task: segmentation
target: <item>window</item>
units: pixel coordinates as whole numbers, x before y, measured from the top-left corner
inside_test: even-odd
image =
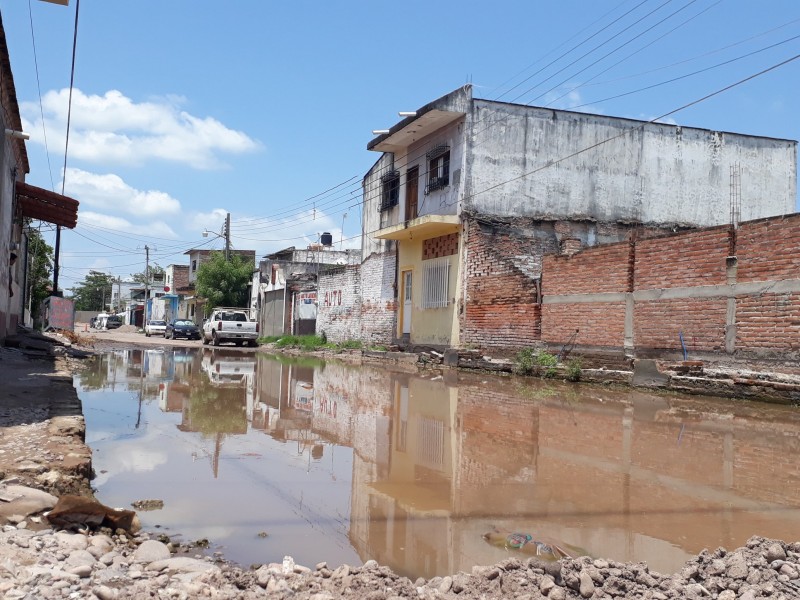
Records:
[[[426,194],[435,190],[441,189],[449,185],[449,167],[450,155],[449,146],[445,145],[439,145],[426,154],[428,161],[428,182],[425,191]]]
[[[382,189],[382,195],[381,199],[380,210],[383,211],[397,205],[399,201],[399,197],[400,175],[398,171],[393,171],[386,174],[381,177]]]
[[[196,271],[197,269],[197,260],[193,260],[192,263],[192,271]]]
[[[441,258],[423,261],[423,272],[422,309],[433,308],[447,307],[449,303],[449,278],[450,262],[448,257]]]

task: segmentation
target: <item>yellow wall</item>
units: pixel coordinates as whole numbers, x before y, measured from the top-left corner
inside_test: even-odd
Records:
[[[403,285],[402,272],[413,269],[412,290],[412,313],[410,342],[414,344],[423,344],[457,346],[459,336],[457,312],[459,271],[460,265],[459,254],[449,256],[450,265],[449,276],[448,306],[443,308],[422,309],[423,266],[422,253],[422,239],[418,240],[402,240],[399,245],[399,264],[398,275],[399,303],[397,335],[402,337],[403,305]]]

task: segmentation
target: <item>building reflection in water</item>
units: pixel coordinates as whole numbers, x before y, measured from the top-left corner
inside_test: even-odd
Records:
[[[218,477],[226,439],[260,433],[293,449],[307,472],[343,446],[353,451],[349,506],[325,517],[325,497],[317,498],[318,507],[296,525],[299,529],[317,520],[342,521],[326,535],[342,538],[362,560],[375,559],[410,577],[443,575],[502,560],[508,551],[487,544],[481,536],[492,527],[526,533],[586,549],[591,554],[621,561],[646,561],[653,569],[671,573],[702,548],[738,547],[752,535],[800,540],[800,518],[795,491],[800,483],[800,469],[794,459],[800,440],[800,419],[792,408],[534,380],[523,381],[450,372],[420,375],[395,368],[358,367],[310,360],[295,360],[214,348],[180,353],[135,351],[105,355],[80,377],[84,390],[130,386],[146,404],[156,398],[161,411],[180,414],[179,431],[198,432],[213,442],[210,464],[214,479]],[[303,507],[310,501],[287,482],[271,481],[284,495],[296,493]],[[317,558],[337,564],[335,555]],[[331,482],[342,476],[331,467]]]

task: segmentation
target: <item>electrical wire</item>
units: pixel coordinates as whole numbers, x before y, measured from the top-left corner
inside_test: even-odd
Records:
[[[352,202],[352,198],[341,195],[337,196],[336,195],[324,196],[334,191],[348,193],[347,188],[353,185],[353,181],[362,177],[360,175],[356,175],[326,190],[308,198],[304,202],[311,201],[315,199],[321,198],[326,201],[325,208],[334,208]],[[253,232],[256,228],[254,227],[246,227],[247,224],[256,224],[259,220],[270,221],[274,219],[274,217],[255,217],[236,220],[237,230],[243,229]],[[271,227],[276,228],[286,228],[287,222],[273,223],[266,223],[260,231],[269,231]],[[380,192],[379,187],[376,182],[371,189],[363,187],[364,197],[369,193]],[[300,224],[304,222],[313,222],[313,219],[308,221],[307,212],[298,218],[289,222],[290,223],[294,222]],[[360,211],[366,200],[362,198],[363,199],[354,205],[350,204],[350,207],[357,206]],[[255,238],[245,238],[241,236],[234,235],[232,230],[231,237],[235,237],[239,239],[257,239]],[[297,238],[283,238],[284,240],[299,239],[304,239],[297,236]],[[353,238],[346,238],[348,241],[361,236],[360,235]],[[357,190],[353,189],[349,194],[352,194]],[[483,193],[488,190],[484,190],[479,193]],[[663,81],[662,85],[668,83]],[[344,190],[340,189],[344,186]],[[665,3],[660,6],[664,6]]]
[[[43,107],[40,78],[36,45],[32,12],[31,0],[28,0],[28,9],[31,33],[31,38],[34,62],[36,80],[39,105],[42,122],[42,130],[49,175],[51,184],[51,190],[55,192],[55,186],[48,144]]]

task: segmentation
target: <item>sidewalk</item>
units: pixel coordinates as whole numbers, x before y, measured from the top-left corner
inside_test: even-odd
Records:
[[[81,404],[74,387],[68,361],[90,355],[83,351],[71,348],[68,340],[55,336],[50,337],[31,331],[21,331],[6,339],[6,347],[0,347],[0,474],[0,480],[6,483],[17,483],[47,491],[56,496],[69,493],[85,495],[91,493],[91,451],[85,443],[85,426]]]

